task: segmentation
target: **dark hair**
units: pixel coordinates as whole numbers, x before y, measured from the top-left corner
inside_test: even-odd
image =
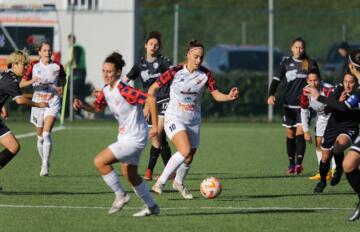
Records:
[[[349,58],[349,63],[352,63],[358,72],[359,70],[360,72],[360,49],[355,49],[350,53]]]
[[[106,63],[111,63],[115,65],[116,70],[122,70],[122,69],[125,65],[125,61],[123,59],[121,54],[117,52],[113,52],[113,53],[106,57],[105,61],[103,62]]]
[[[146,40],[146,44],[150,39],[154,39],[158,40],[160,48],[161,46],[161,33],[157,31],[154,31],[150,32]]]
[[[317,76],[318,80],[321,80],[321,77],[319,71],[315,69],[310,69],[308,73],[307,78],[308,78],[310,74],[315,74]]]
[[[347,51],[349,51],[349,47],[350,48],[348,43],[345,41],[341,42],[339,45],[339,49],[343,49]]]
[[[298,37],[296,38],[292,41],[291,46],[292,46],[297,42],[301,42],[304,48],[304,52],[302,54],[300,58],[302,61],[302,70],[303,70],[307,71],[309,68],[309,58],[306,53],[305,51],[306,45],[306,44],[305,40],[301,37]]]
[[[203,50],[205,49],[203,44],[197,40],[193,39],[188,42],[187,51],[188,52],[193,48],[199,47],[203,49]]]
[[[73,34],[69,34],[68,37],[68,39],[72,39],[72,42],[75,43],[76,41],[76,36]]]
[[[49,45],[49,46],[52,51],[52,46],[50,42],[51,41],[45,40],[41,41],[41,42],[38,48],[38,51],[40,51],[44,45]]]

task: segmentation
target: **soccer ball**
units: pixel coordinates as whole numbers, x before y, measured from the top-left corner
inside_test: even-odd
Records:
[[[221,192],[222,188],[222,187],[219,181],[220,180],[215,177],[208,177],[204,179],[200,185],[200,191],[203,196],[208,199],[213,199],[219,196]]]

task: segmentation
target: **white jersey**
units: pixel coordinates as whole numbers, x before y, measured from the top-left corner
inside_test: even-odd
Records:
[[[106,85],[95,101],[95,105],[98,109],[102,109],[107,106],[108,106],[110,110],[118,122],[119,131],[119,136],[124,137],[126,136],[128,139],[139,144],[146,144],[147,138],[147,123],[143,115],[142,107],[138,104],[145,104],[146,95],[140,91],[133,88],[122,83],[118,80],[114,88],[112,90],[109,85]]]
[[[326,114],[324,109],[326,105],[318,101],[314,98],[312,96],[308,96],[304,91],[300,97],[301,117],[301,119],[302,123],[304,132],[307,132],[309,129],[309,108],[311,108],[315,111],[317,116],[316,121],[321,120],[327,122],[330,116],[330,113]],[[328,96],[333,92],[333,87],[331,84],[325,83],[321,83],[320,86],[320,95],[327,97]],[[305,88],[308,87],[307,85]]]
[[[179,66],[171,68],[163,74],[158,78],[157,83],[161,86],[165,85],[170,84],[170,100],[167,108],[165,113],[165,117],[174,117],[178,119],[187,124],[195,124],[200,123],[201,119],[201,97],[205,87],[207,86],[210,92],[216,90],[215,80],[213,74],[205,68],[201,67],[197,70],[192,73],[189,72],[184,65],[179,65]]]
[[[60,104],[60,97],[56,89],[59,85],[59,78],[65,78],[65,73],[62,65],[52,61],[48,65],[44,65],[40,60],[30,64],[25,73],[24,78],[26,80],[37,79],[39,80],[32,84],[34,92],[33,94],[32,101],[37,102],[48,102],[49,106],[58,105]]]

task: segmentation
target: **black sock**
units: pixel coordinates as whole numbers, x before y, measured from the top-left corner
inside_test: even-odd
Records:
[[[14,154],[7,149],[5,149],[1,152],[0,153],[0,169],[4,168],[7,164],[15,155],[16,154]]]
[[[306,147],[305,138],[304,140],[304,135],[297,135],[296,138],[296,164],[301,165],[304,157]]]
[[[169,144],[167,142],[164,144],[162,144],[161,151],[161,155],[164,165],[165,167],[171,157],[171,150]]]
[[[333,154],[333,155],[335,162],[336,166],[336,170],[338,170],[342,171],[343,169],[342,165],[344,158],[344,152],[342,152],[338,154]]]
[[[148,166],[148,170],[149,168],[152,172],[155,166],[161,150],[160,148],[156,148],[153,146],[151,146],[150,153],[149,161]]]
[[[356,169],[349,173],[346,173],[346,176],[349,183],[352,188],[355,192],[356,193],[360,196],[360,172],[358,168],[356,168]]]
[[[289,162],[289,166],[294,166],[295,162],[295,138],[288,138],[287,136],[287,153]]]
[[[324,163],[323,162],[321,159],[319,166],[319,171],[321,178],[321,182],[326,183],[326,177],[330,169],[330,162]]]

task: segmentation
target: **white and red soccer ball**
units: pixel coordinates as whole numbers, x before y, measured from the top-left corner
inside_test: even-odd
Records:
[[[219,196],[222,190],[222,187],[220,182],[218,178],[214,177],[208,177],[204,179],[200,185],[200,191],[203,196],[208,199],[213,199]]]

